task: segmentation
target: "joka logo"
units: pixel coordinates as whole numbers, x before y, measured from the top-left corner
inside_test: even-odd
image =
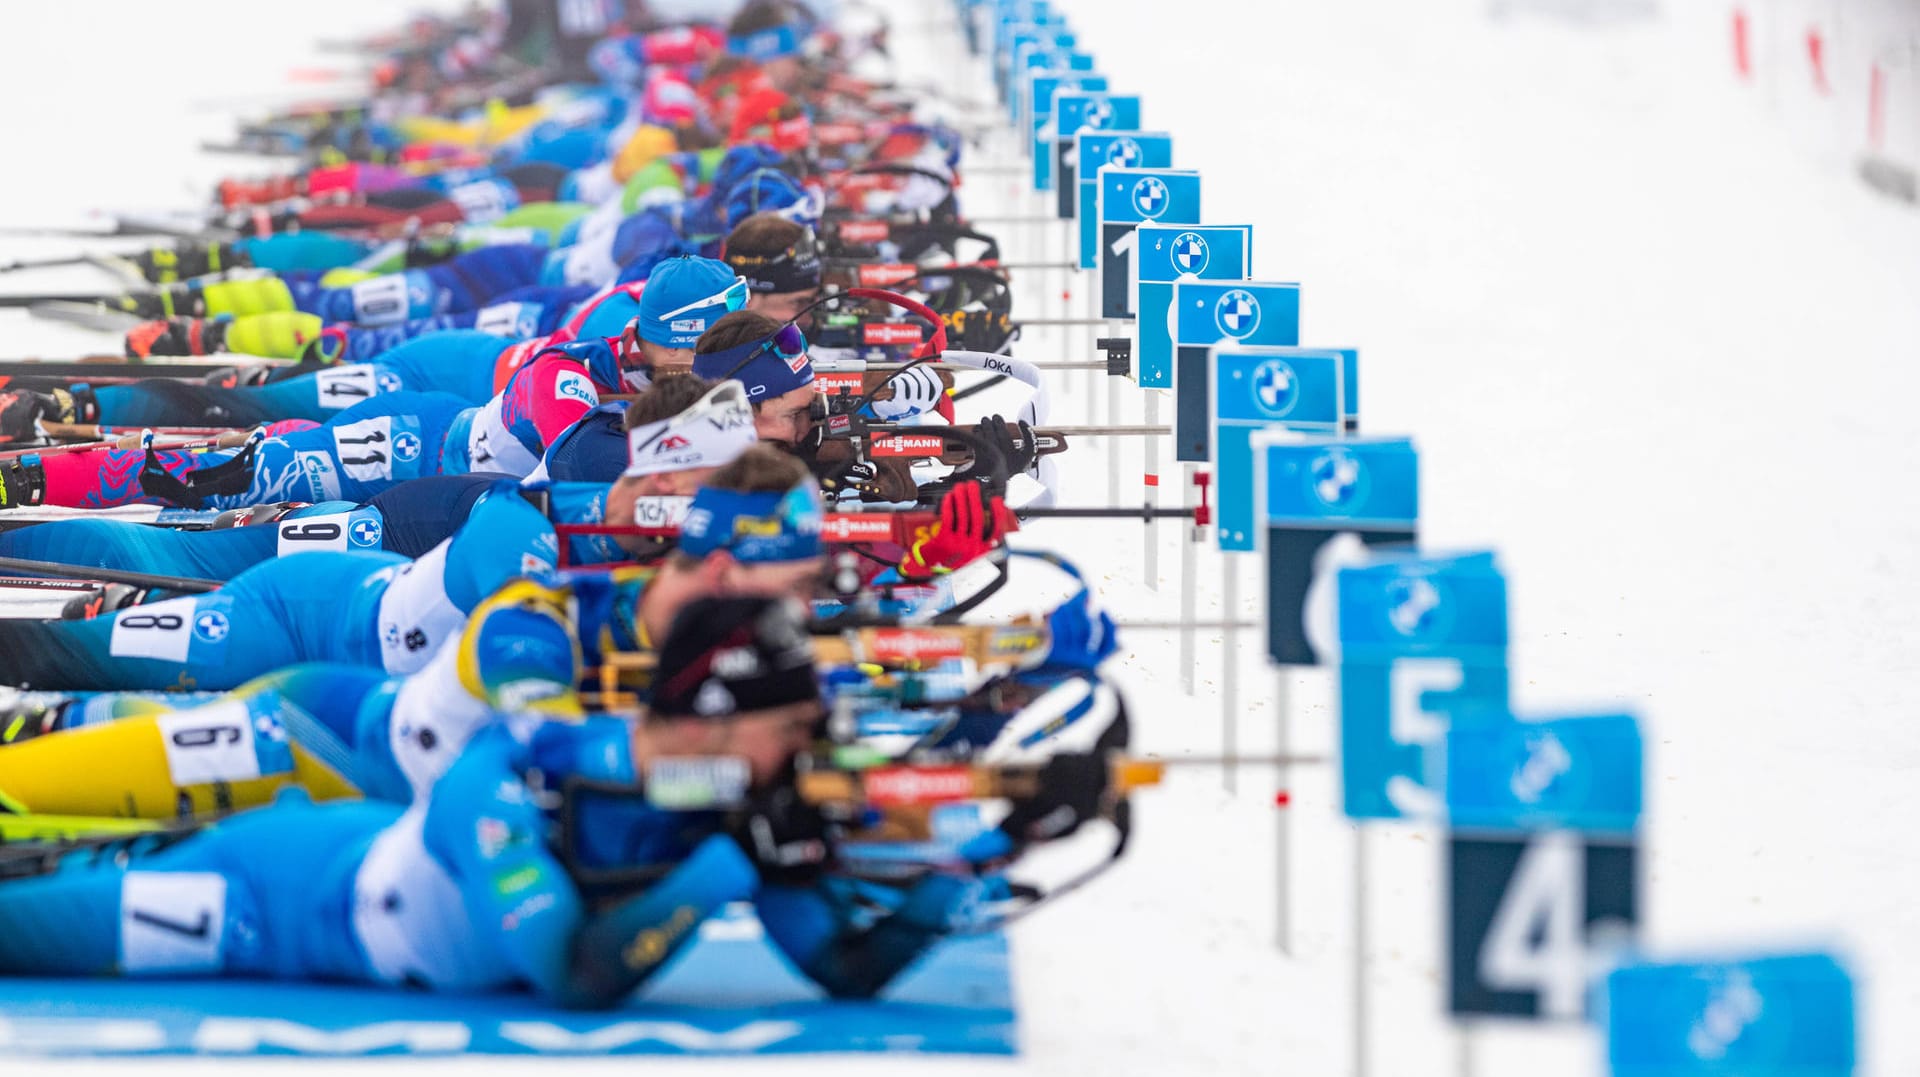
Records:
[[[1181,274],[1198,274],[1204,272],[1210,261],[1210,247],[1205,238],[1194,232],[1183,232],[1172,240],[1171,257],[1174,268]]]
[[[194,619],[194,634],[207,642],[217,643],[225,639],[230,632],[230,622],[226,615],[216,610],[209,610],[201,613]]]
[[[395,436],[392,443],[396,458],[403,461],[411,461],[418,457],[421,450],[422,444],[418,436],[408,431],[403,431]]]
[[[350,526],[349,539],[352,545],[364,548],[378,547],[382,537],[383,529],[380,519],[366,518],[357,521]]]
[[[380,370],[376,372],[375,379],[380,390],[384,392],[398,392],[402,390],[403,386],[401,378],[397,374],[387,370]]]
[[[1115,139],[1109,146],[1107,157],[1107,164],[1120,167],[1134,167],[1143,159],[1143,151],[1138,142],[1128,136]]]
[[[681,435],[669,435],[662,438],[655,448],[655,454],[658,455],[684,449],[691,445],[690,440]]]
[[[1441,618],[1443,604],[1441,590],[1426,576],[1410,576],[1395,579],[1389,583],[1387,590],[1388,620],[1392,628],[1402,636],[1410,638],[1428,637],[1434,634]]]
[[[1239,340],[1252,334],[1259,326],[1261,314],[1259,304],[1253,294],[1243,289],[1233,289],[1220,296],[1216,302],[1214,314],[1217,326],[1223,334]]]
[[[1365,475],[1360,460],[1344,449],[1334,449],[1323,453],[1314,460],[1311,468],[1312,490],[1316,498],[1330,508],[1345,509],[1360,501],[1364,495]]]
[[[1082,123],[1085,128],[1098,129],[1106,129],[1114,120],[1114,113],[1110,103],[1105,97],[1094,97],[1088,101],[1084,111]]]
[[[1253,399],[1258,408],[1271,417],[1280,418],[1291,412],[1299,398],[1299,380],[1290,365],[1279,359],[1269,359],[1261,363],[1251,375]]]
[[[1134,208],[1144,217],[1151,219],[1156,218],[1167,209],[1171,194],[1164,183],[1158,177],[1146,176],[1138,180],[1133,186],[1131,197]]]

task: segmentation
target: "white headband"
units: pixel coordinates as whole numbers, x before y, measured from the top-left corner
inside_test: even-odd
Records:
[[[676,416],[629,431],[629,464],[622,475],[637,476],[701,468],[719,467],[732,461],[757,440],[752,409],[742,383],[726,380]]]

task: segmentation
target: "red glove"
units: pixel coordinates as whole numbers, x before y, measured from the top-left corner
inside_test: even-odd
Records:
[[[1017,520],[999,496],[986,497],[982,483],[969,481],[957,485],[942,498],[938,510],[938,521],[930,535],[912,543],[897,569],[907,579],[927,579],[940,570],[952,571],[989,552],[1003,541],[1006,534],[1017,529]]]

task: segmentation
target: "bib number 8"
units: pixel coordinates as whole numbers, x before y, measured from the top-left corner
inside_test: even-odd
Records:
[[[184,597],[125,610],[115,615],[108,648],[109,656],[158,659],[175,662],[185,662],[192,638],[191,623],[197,611],[196,599]]]

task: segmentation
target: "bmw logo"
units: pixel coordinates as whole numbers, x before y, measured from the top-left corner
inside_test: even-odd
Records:
[[[367,548],[377,547],[381,541],[383,530],[381,521],[377,518],[368,517],[356,521],[350,526],[349,535],[351,544],[358,547]]]
[[[410,431],[403,431],[395,436],[392,443],[396,458],[402,461],[411,461],[418,457],[422,446],[421,439]]]
[[[1273,418],[1282,418],[1293,410],[1299,398],[1299,380],[1292,366],[1279,359],[1270,359],[1262,362],[1254,371],[1252,377],[1252,393],[1255,404],[1264,413]]]
[[[228,635],[230,630],[230,622],[226,615],[216,610],[208,610],[200,613],[194,618],[194,635],[205,641],[212,643],[222,642]]]
[[[1120,167],[1135,167],[1143,158],[1143,152],[1138,142],[1129,137],[1119,136],[1108,147],[1107,164]]]
[[[1258,328],[1261,318],[1259,303],[1251,292],[1237,288],[1226,291],[1216,302],[1214,311],[1217,326],[1224,335],[1237,339],[1245,339]]]
[[[398,374],[387,370],[379,370],[376,374],[376,382],[380,390],[384,392],[398,392],[402,390],[404,384]]]
[[[1314,460],[1310,469],[1310,488],[1316,499],[1330,508],[1344,511],[1352,508],[1364,499],[1366,480],[1365,471],[1359,459],[1346,449],[1334,448],[1322,453]]]
[[[1170,198],[1169,192],[1164,182],[1154,176],[1149,175],[1141,178],[1134,184],[1131,194],[1132,203],[1137,212],[1147,219],[1156,218],[1167,209]]]
[[[1171,258],[1178,273],[1197,275],[1204,272],[1210,261],[1210,247],[1205,238],[1191,231],[1178,234],[1172,242]]]
[[[1094,97],[1089,100],[1083,115],[1083,125],[1088,128],[1099,129],[1105,128],[1113,121],[1114,115],[1111,105],[1105,97]]]
[[[1444,616],[1445,606],[1441,590],[1429,576],[1420,575],[1400,577],[1389,582],[1386,595],[1388,621],[1395,632],[1406,638],[1420,638],[1434,635]]]

